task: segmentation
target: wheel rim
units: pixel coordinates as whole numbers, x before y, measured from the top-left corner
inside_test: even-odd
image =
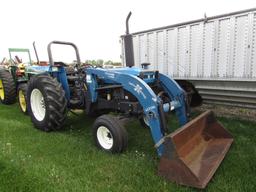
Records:
[[[99,143],[103,148],[108,150],[112,148],[113,144],[113,137],[110,131],[107,127],[103,126],[100,126],[97,130],[97,138]]]
[[[42,121],[44,119],[46,112],[44,98],[40,90],[36,89],[34,89],[31,94],[30,99],[30,101],[32,112],[34,116],[38,121]]]
[[[22,111],[25,112],[26,112],[26,101],[25,96],[22,90],[19,90],[18,96],[19,98],[19,103]]]
[[[147,125],[149,128],[149,121],[146,115],[143,115],[143,120],[146,126]]]
[[[0,99],[3,100],[4,100],[5,95],[4,92],[4,88],[2,80],[0,78]]]

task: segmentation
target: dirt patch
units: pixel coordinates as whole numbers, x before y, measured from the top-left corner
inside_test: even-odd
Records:
[[[224,117],[237,118],[242,120],[246,120],[256,122],[256,111],[255,109],[251,109],[236,107],[219,105],[209,104],[204,104],[200,106],[192,109],[192,111],[199,111],[200,113],[205,111],[208,110],[212,110],[215,114],[216,116],[220,117]]]

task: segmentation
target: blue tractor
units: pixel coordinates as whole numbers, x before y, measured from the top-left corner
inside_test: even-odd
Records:
[[[225,156],[233,140],[232,136],[217,122],[212,112],[208,111],[191,121],[188,120],[187,112],[188,108],[186,94],[180,86],[170,77],[156,71],[146,70],[146,63],[143,68],[138,68],[134,67],[132,36],[127,29],[127,33],[124,38],[125,43],[126,67],[113,69],[96,68],[89,65],[82,65],[77,47],[74,43],[55,41],[51,42],[48,46],[49,66],[40,67],[40,73],[31,77],[28,83],[27,96],[28,109],[33,123],[38,129],[45,131],[59,130],[63,127],[69,109],[83,109],[89,115],[98,115],[93,125],[93,136],[97,147],[105,151],[113,153],[118,153],[122,152],[126,149],[128,142],[127,133],[122,123],[120,123],[120,117],[134,117],[140,119],[149,129],[151,133],[157,153],[160,158],[160,163],[158,169],[158,174],[169,180],[185,185],[201,188],[205,187],[213,175],[215,171]],[[51,49],[53,44],[59,44],[72,46],[75,50],[77,63],[74,67],[72,72],[67,73],[65,69],[65,64],[61,62],[54,62]],[[168,128],[166,115],[172,111],[174,111],[182,128],[170,133]],[[119,113],[119,117],[108,114],[111,112]],[[127,27],[130,15],[129,13],[127,20]]]

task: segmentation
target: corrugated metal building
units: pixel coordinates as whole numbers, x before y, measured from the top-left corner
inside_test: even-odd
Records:
[[[150,69],[156,70],[169,75],[182,84],[186,86],[192,84],[196,90],[202,97],[205,102],[218,103],[241,106],[245,107],[256,108],[256,8],[207,18],[206,18],[159,28],[133,33],[133,41],[135,60],[135,65],[139,66],[143,63],[151,63]],[[123,53],[123,62],[125,62],[124,57]]]

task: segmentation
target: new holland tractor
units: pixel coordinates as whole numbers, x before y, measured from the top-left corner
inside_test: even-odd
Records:
[[[127,49],[126,60],[130,65],[123,68],[110,69],[96,68],[90,65],[84,66],[81,65],[78,49],[75,44],[67,42],[53,41],[48,46],[49,66],[43,66],[40,73],[31,77],[28,83],[27,96],[27,101],[29,113],[32,121],[35,127],[43,131],[48,131],[59,130],[63,127],[69,109],[84,109],[88,115],[98,115],[93,125],[93,135],[96,145],[101,149],[108,152],[117,153],[123,152],[126,148],[128,143],[127,133],[122,123],[120,123],[120,117],[134,117],[140,119],[144,119],[144,123],[149,127],[160,162],[158,169],[158,174],[172,181],[182,184],[200,188],[204,188],[211,178],[227,152],[233,140],[232,136],[217,122],[212,112],[208,111],[188,123],[186,94],[176,82],[171,78],[156,71],[151,71],[140,68],[133,67],[132,59],[133,57],[132,49]],[[72,46],[75,50],[77,63],[72,73],[65,72],[65,64],[61,62],[54,62],[51,49],[53,44],[59,44]],[[171,133],[168,132],[166,114],[172,111],[174,111],[179,121],[181,128]],[[127,34],[125,38],[126,43],[132,47],[131,35]],[[115,112],[121,116],[112,116],[109,112]]]
[[[127,148],[128,142],[128,137],[124,125],[120,122],[120,117],[143,119],[148,128],[151,133],[155,148],[160,159],[158,170],[158,174],[171,181],[184,185],[200,188],[204,188],[210,180],[224,158],[233,141],[232,136],[216,121],[213,112],[207,111],[189,122],[187,115],[188,108],[186,94],[182,88],[170,77],[156,71],[150,71],[146,69],[134,67],[132,36],[128,31],[128,21],[131,14],[129,14],[126,21],[127,27],[127,33],[124,37],[125,45],[125,53],[126,67],[113,69],[96,68],[90,65],[82,66],[77,46],[74,43],[54,41],[48,44],[49,66],[41,66],[40,73],[32,76],[28,82],[27,95],[27,102],[29,114],[35,127],[43,131],[47,131],[60,130],[64,125],[68,110],[73,109],[82,109],[89,115],[98,115],[92,127],[93,137],[97,147],[105,151],[113,153],[121,153]],[[59,44],[72,46],[75,49],[77,64],[74,68],[73,72],[69,73],[65,72],[65,64],[61,62],[56,62],[53,60],[52,49],[52,44]],[[170,132],[167,123],[166,115],[172,111],[175,112],[181,127],[175,131]],[[113,116],[111,112],[119,113],[119,116]]]

